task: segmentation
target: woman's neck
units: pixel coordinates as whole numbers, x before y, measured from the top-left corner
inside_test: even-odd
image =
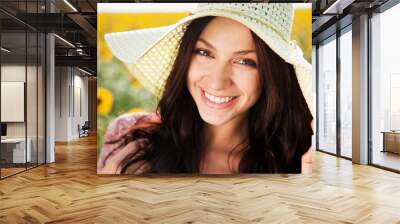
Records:
[[[238,117],[233,120],[225,124],[217,126],[208,124],[205,125],[205,146],[207,150],[217,150],[221,152],[228,152],[232,151],[234,147],[243,142],[247,135],[247,119],[243,117]]]
[[[239,145],[246,139],[248,125],[246,119],[244,119],[239,117],[223,125],[216,126],[207,124],[205,126],[205,149],[201,164],[200,171],[201,173],[214,174],[230,174],[238,172],[242,153],[242,151]]]

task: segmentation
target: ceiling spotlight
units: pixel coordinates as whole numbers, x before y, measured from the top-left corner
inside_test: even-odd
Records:
[[[86,55],[86,53],[82,50],[84,49],[78,48],[77,47],[76,51],[78,55]]]

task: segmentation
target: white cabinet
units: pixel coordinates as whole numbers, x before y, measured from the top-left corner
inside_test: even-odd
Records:
[[[25,138],[8,138],[6,139],[2,139],[1,142],[2,146],[11,147],[12,149],[12,163],[20,163],[31,162],[32,160],[32,155],[31,151],[32,145],[32,140],[29,138],[27,138],[27,143],[26,152],[25,149]]]

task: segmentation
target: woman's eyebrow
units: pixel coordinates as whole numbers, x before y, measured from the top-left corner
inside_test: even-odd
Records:
[[[243,55],[251,53],[256,53],[256,51],[254,50],[243,50],[241,51],[237,51],[233,53],[235,54],[239,54]]]
[[[242,50],[234,52],[233,54],[238,54],[243,55],[251,53],[256,53],[256,51],[251,49],[252,50]],[[198,41],[203,43],[204,44],[208,47],[214,50],[216,50],[216,49],[212,44],[205,40],[201,38],[199,38]]]
[[[198,41],[203,43],[204,44],[208,47],[214,50],[216,49],[212,44],[201,38],[199,38]]]

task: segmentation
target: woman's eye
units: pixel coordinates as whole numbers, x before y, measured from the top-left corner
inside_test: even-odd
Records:
[[[238,63],[242,65],[250,66],[251,67],[256,68],[257,66],[256,62],[250,59],[242,59],[238,60]]]
[[[204,49],[195,49],[194,52],[196,54],[207,57],[211,57],[211,56],[210,52]]]

